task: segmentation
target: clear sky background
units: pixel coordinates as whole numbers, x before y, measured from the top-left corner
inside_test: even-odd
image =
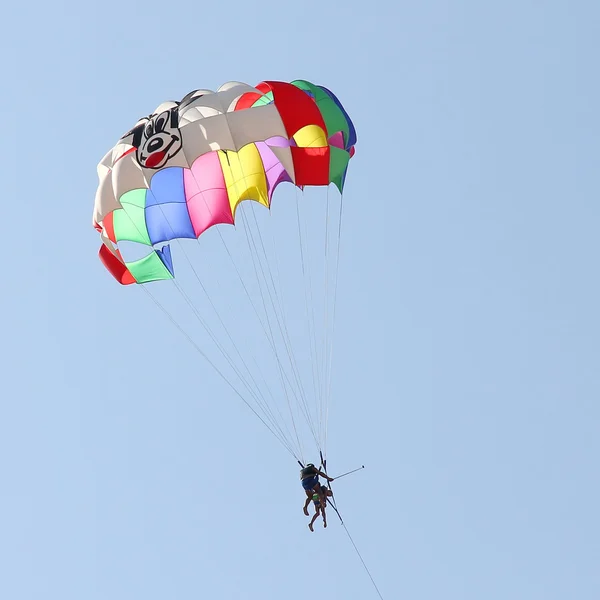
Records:
[[[600,333],[598,138],[600,6],[593,1],[318,2],[125,2],[14,2],[2,9],[2,234],[0,473],[0,597],[7,600],[305,599],[312,591],[320,598],[367,600],[378,596],[334,514],[327,530],[307,531],[296,464],[140,291],[116,285],[97,259],[99,240],[91,225],[97,162],[125,130],[163,101],[226,82],[305,78],[334,90],[352,116],[359,136],[346,187],[328,453],[332,475],[364,464],[366,469],[339,481],[334,491],[348,527],[385,600],[592,600],[600,597],[599,455]]]

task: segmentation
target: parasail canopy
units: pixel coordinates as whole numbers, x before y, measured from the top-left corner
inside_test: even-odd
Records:
[[[350,158],[354,153],[356,134],[352,121],[335,95],[326,88],[301,80],[291,82],[265,81],[255,87],[239,82],[228,82],[215,91],[193,90],[180,101],[164,102],[150,115],[139,120],[104,157],[98,166],[99,183],[94,204],[93,225],[100,233],[102,244],[99,255],[109,272],[122,284],[144,283],[174,278],[175,274],[169,241],[184,238],[197,238],[214,224],[233,224],[239,202],[251,199],[269,208],[275,188],[284,181],[299,186],[328,186],[331,182],[342,192]],[[134,243],[143,249],[139,258],[125,259],[118,246],[120,242]]]

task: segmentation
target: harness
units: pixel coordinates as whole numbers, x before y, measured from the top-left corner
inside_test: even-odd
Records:
[[[316,468],[313,466],[303,468],[300,472],[300,476],[301,480],[308,479],[306,478],[318,476],[317,475],[318,473]]]

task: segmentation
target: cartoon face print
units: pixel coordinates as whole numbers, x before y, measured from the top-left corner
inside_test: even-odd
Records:
[[[177,109],[172,109],[153,116],[144,123],[140,124],[137,135],[134,135],[134,145],[136,149],[137,160],[142,167],[156,169],[163,167],[173,156],[179,152],[182,146],[182,137],[178,125],[178,118]]]
[[[133,129],[123,136],[120,141],[127,144],[131,144],[136,150],[136,158],[141,167],[153,169],[160,169],[182,149],[182,136],[178,124],[178,107],[173,107],[140,120]]]
[[[163,103],[152,115],[140,119],[133,128],[120,138],[120,142],[134,147],[137,161],[142,168],[159,169],[166,165],[170,159],[176,155],[182,148],[182,135],[179,126],[180,116],[195,105],[207,92],[202,90],[195,90],[187,95],[179,102],[171,101]]]

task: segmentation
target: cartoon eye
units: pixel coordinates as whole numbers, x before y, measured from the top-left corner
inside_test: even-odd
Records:
[[[146,126],[145,129],[144,134],[146,138],[148,138],[152,137],[153,133],[153,125],[152,121],[149,121]]]
[[[155,121],[155,132],[157,133],[162,132],[165,128],[168,122],[169,118],[169,113],[165,111],[158,116]]]

